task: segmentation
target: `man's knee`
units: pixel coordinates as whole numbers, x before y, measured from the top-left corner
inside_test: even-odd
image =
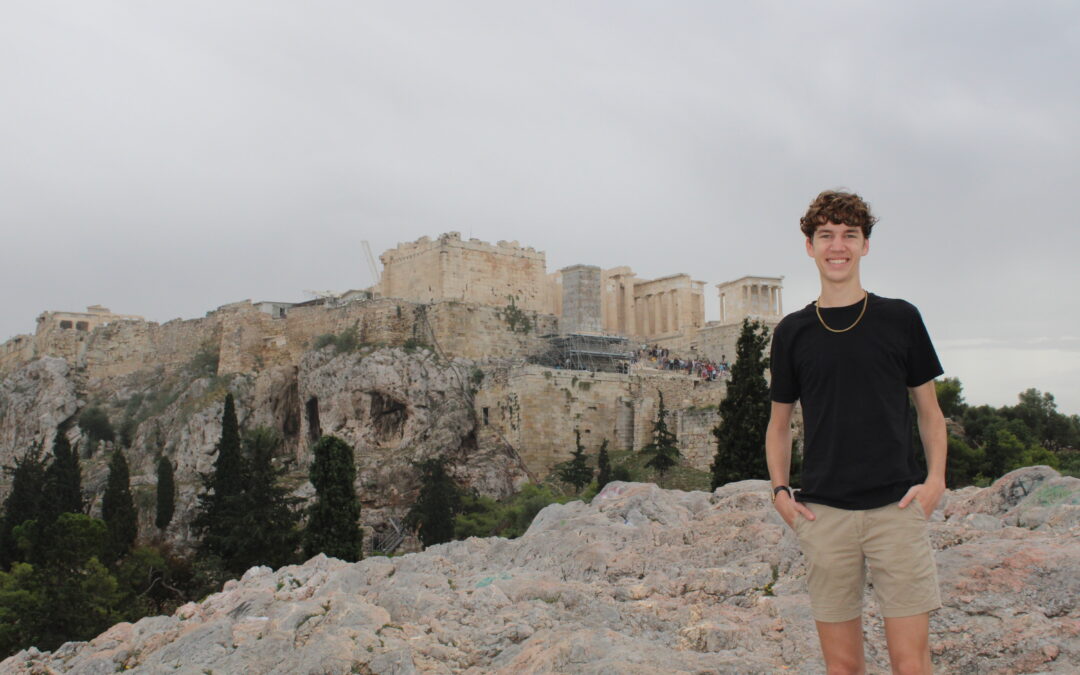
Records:
[[[826,670],[827,675],[866,675],[865,665],[860,659],[858,662],[840,663],[827,663]]]
[[[892,665],[891,663],[893,675],[929,675],[933,672],[928,661],[921,657],[906,658],[894,659]]]

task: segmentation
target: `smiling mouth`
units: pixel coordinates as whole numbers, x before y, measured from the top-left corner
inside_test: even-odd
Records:
[[[832,259],[826,259],[827,263],[836,265],[848,263],[848,259],[844,258],[838,259],[834,258]]]

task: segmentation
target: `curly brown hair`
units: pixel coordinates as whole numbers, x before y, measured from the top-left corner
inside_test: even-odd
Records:
[[[827,190],[820,193],[810,205],[806,213],[800,220],[800,229],[807,238],[811,238],[818,227],[829,222],[860,228],[866,238],[870,237],[872,227],[878,220],[871,214],[869,206],[858,194],[840,191]]]

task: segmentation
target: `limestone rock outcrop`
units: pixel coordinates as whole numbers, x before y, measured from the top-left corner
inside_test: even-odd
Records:
[[[446,359],[427,349],[368,349],[338,354],[329,348],[304,354],[297,365],[271,366],[255,372],[214,377],[142,371],[112,378],[86,381],[61,358],[42,358],[29,363],[0,382],[0,465],[11,465],[24,450],[40,442],[47,452],[58,424],[68,422],[70,436],[78,442],[79,428],[71,422],[89,400],[112,411],[113,426],[120,427],[125,409],[136,421],[127,455],[143,538],[164,537],[178,550],[187,550],[195,540],[190,525],[202,486],[201,476],[213,470],[225,394],[234,394],[242,428],[265,426],[278,430],[284,441],[276,461],[288,471],[285,480],[296,496],[309,498],[313,492],[307,477],[311,444],[322,434],[336,434],[353,446],[357,465],[357,491],[363,504],[363,524],[377,529],[402,516],[415,499],[419,479],[413,462],[444,456],[458,483],[488,496],[501,497],[512,492],[529,477],[521,460],[509,446],[489,443],[478,448],[470,378],[476,365],[465,359]],[[174,463],[177,492],[175,518],[163,534],[153,526],[157,457],[162,453]],[[95,515],[107,474],[108,446],[89,456],[84,443],[78,446],[82,457],[83,486]],[[0,476],[0,499],[6,490],[6,476]]]
[[[578,502],[545,508],[521,539],[468,539],[397,558],[373,557],[353,565],[319,556],[302,565],[278,569],[256,568],[204,601],[183,606],[172,615],[119,624],[88,643],[69,643],[50,655],[26,650],[0,664],[0,673],[235,673],[823,673],[805,587],[805,569],[794,535],[772,510],[766,482],[745,480],[708,493],[662,490],[651,484],[612,483],[588,505]],[[931,620],[931,647],[940,673],[1080,673],[1080,531],[1070,518],[1059,518],[1080,500],[1080,485],[1044,467],[1015,471],[990,487],[953,492],[930,523],[945,603]],[[880,617],[868,600],[867,651],[872,673],[889,671]],[[1050,512],[1034,529],[1009,522],[1037,506]]]
[[[40,444],[47,450],[51,445],[57,427],[75,415],[80,405],[68,363],[61,358],[47,357],[31,362],[0,382],[0,463],[10,465],[13,459],[35,445]]]

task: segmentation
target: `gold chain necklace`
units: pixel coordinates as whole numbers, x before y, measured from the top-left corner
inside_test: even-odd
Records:
[[[846,328],[840,329],[834,329],[827,325],[820,311],[820,296],[815,305],[815,309],[819,320],[822,326],[827,330],[833,333],[841,333],[849,331],[855,327],[859,323],[866,311],[868,304],[868,292],[864,292],[864,300],[862,309],[858,316],[852,324]]]

